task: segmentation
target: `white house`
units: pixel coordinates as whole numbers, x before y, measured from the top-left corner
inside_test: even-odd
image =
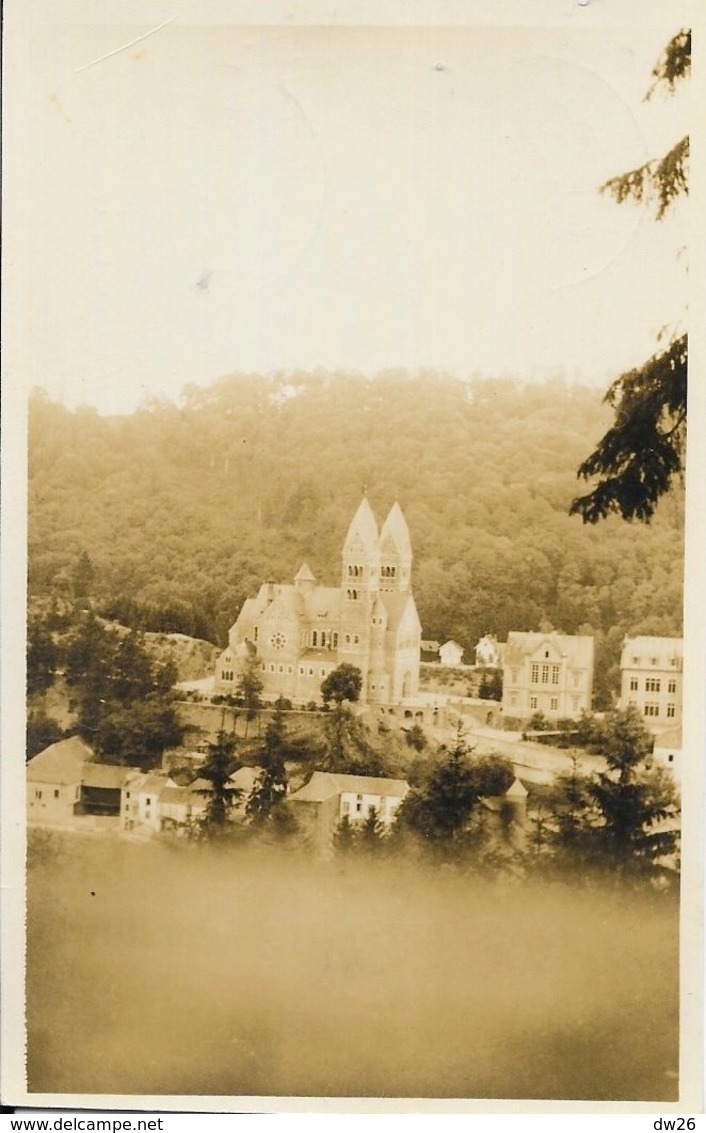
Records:
[[[638,636],[633,638],[625,638],[621,655],[621,692],[619,704],[623,709],[632,706],[637,708],[647,727],[655,734],[681,726],[682,714],[683,639],[651,636]]]
[[[530,633],[511,631],[503,651],[503,691],[502,708],[505,717],[527,719],[537,712],[541,712],[552,721],[562,718],[577,718],[583,710],[591,710],[594,655],[594,640],[591,636],[565,635],[553,631],[549,633],[535,632]]]
[[[324,851],[331,843],[332,837],[342,819],[347,817],[351,823],[361,823],[367,819],[371,811],[375,810],[378,820],[387,828],[395,821],[396,812],[409,791],[409,786],[406,781],[377,777],[350,775],[315,771],[308,783],[288,797],[288,804],[297,819],[308,828],[313,841]]]
[[[494,635],[489,634],[480,638],[475,648],[476,665],[482,667],[499,667],[501,664],[501,647]]]
[[[166,787],[174,788],[178,785],[166,775],[155,772],[143,772],[135,770],[128,772],[122,789],[120,823],[122,830],[138,830],[144,833],[155,832],[161,830],[160,796]]]
[[[653,752],[654,759],[669,769],[678,783],[681,779],[682,733],[681,726],[663,731],[656,737]]]
[[[461,664],[464,650],[460,644],[453,640],[449,640],[440,646],[439,651],[439,657],[441,665],[450,666],[457,666]]]

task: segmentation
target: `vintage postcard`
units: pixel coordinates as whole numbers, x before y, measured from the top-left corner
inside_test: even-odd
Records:
[[[35,1110],[400,1113],[701,1113],[703,1102],[703,916],[704,580],[703,83],[695,4],[597,0],[335,3],[44,0],[6,8],[2,657],[2,1105]]]

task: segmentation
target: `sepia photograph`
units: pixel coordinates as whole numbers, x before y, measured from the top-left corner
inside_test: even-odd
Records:
[[[688,319],[695,283],[690,173],[692,4],[604,0],[509,0],[508,4],[230,3],[45,0],[7,12],[3,644],[3,1105],[32,1107],[246,1112],[379,1104],[469,1112],[482,1103],[519,1114],[539,1106],[702,1112],[703,553],[693,495],[703,481],[687,420]]]

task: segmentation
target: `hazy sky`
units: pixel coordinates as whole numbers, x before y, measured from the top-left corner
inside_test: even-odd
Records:
[[[448,367],[460,375],[509,371],[533,378],[560,367],[568,376],[599,383],[652,353],[659,328],[682,317],[686,296],[685,205],[658,226],[646,210],[598,194],[603,180],[668,148],[688,127],[688,93],[642,101],[656,57],[679,25],[679,3],[649,21],[599,26],[594,9],[556,0],[563,26],[525,28],[487,24],[491,5],[468,5],[468,12],[486,11],[485,23],[445,26],[251,26],[194,20],[194,4],[153,5],[147,21],[127,2],[121,20],[74,21],[69,5],[58,0],[49,21],[26,28],[25,111],[15,135],[21,148],[11,273],[18,312],[15,359],[22,380],[72,404],[87,402],[106,412],[132,410],[147,394],[176,398],[186,382],[206,383],[232,371],[344,366],[370,373],[392,365]],[[126,47],[169,18],[167,26]]]

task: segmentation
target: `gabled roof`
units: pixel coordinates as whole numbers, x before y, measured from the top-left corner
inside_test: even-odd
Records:
[[[398,627],[406,611],[410,604],[418,621],[418,616],[415,603],[411,591],[400,592],[394,591],[381,591],[380,596],[386,608],[388,618],[387,625],[387,629],[394,632]]]
[[[73,736],[49,746],[27,762],[26,769],[27,777],[29,781],[60,785],[68,785],[77,784],[81,781],[84,763],[93,759],[93,750],[78,736]]]
[[[229,778],[229,782],[235,787],[246,792],[250,792],[253,788],[261,773],[262,769],[258,767],[244,766],[235,771]]]
[[[125,766],[102,764],[94,762],[84,762],[81,782],[83,786],[92,788],[113,789],[121,789],[131,768]]]
[[[404,798],[410,789],[407,781],[377,777],[337,774],[327,772],[315,771],[308,783],[290,796],[290,800],[320,802],[345,792],[400,798]]]
[[[621,668],[631,668],[635,664],[648,666],[654,657],[658,666],[669,667],[674,659],[681,663],[683,656],[683,638],[676,638],[639,635],[633,638],[625,638],[621,655]],[[632,659],[638,657],[637,663]]]
[[[543,650],[551,652],[550,660],[560,657],[567,657],[571,665],[590,668],[593,663],[594,639],[590,636],[560,634],[554,631],[547,633],[510,631],[502,655],[504,665],[519,664],[526,657],[534,657]]]
[[[303,607],[307,617],[311,620],[337,619],[340,613],[341,597],[341,590],[337,587],[317,586],[308,592],[302,595]]]
[[[307,563],[303,563],[299,570],[295,576],[295,582],[315,582],[316,580],[314,575]]]

